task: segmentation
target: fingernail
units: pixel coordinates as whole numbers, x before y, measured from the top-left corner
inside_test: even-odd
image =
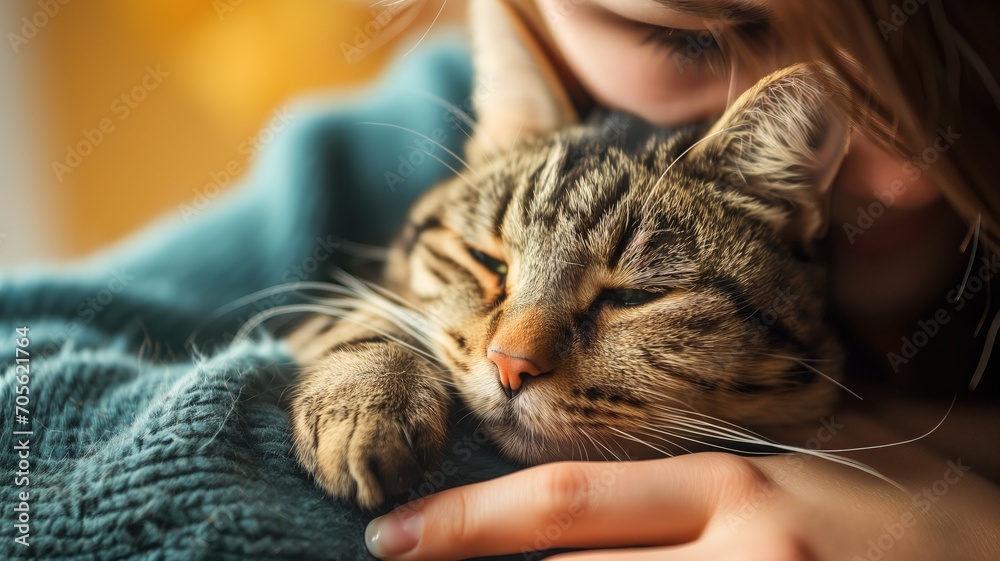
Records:
[[[411,550],[416,546],[423,527],[423,519],[419,511],[404,511],[400,510],[374,519],[367,526],[365,536],[367,547],[371,554],[380,559],[388,557],[401,555]]]

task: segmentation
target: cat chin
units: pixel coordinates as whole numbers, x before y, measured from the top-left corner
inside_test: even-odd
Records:
[[[604,461],[649,459],[684,453],[686,450],[660,442],[641,443],[622,437],[608,426],[596,427],[591,423],[581,427],[578,420],[562,411],[563,404],[555,393],[543,391],[537,386],[528,388],[511,401],[492,383],[492,377],[487,374],[478,378],[472,372],[459,387],[462,401],[476,414],[492,440],[506,457],[521,464],[531,465],[559,461]],[[613,427],[622,433],[631,433],[629,426]]]

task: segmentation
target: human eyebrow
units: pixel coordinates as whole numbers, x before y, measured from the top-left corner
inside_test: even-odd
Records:
[[[772,14],[770,10],[762,5],[741,0],[653,0],[658,4],[670,9],[689,15],[706,18],[721,19],[738,24],[759,24],[768,22]]]

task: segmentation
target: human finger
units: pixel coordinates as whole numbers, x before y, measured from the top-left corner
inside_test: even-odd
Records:
[[[703,453],[665,459],[634,462],[561,462],[539,466],[489,481],[448,490],[402,506],[371,523],[366,534],[371,552],[379,558],[411,561],[461,559],[470,557],[532,551],[554,547],[587,548],[674,544],[690,541],[700,534],[722,497],[737,495],[732,492],[757,483],[763,475],[746,460],[725,454]]]

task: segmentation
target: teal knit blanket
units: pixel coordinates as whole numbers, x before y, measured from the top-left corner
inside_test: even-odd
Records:
[[[450,150],[460,151],[466,137],[448,104],[468,110],[472,82],[468,56],[461,43],[445,39],[411,54],[369,91],[323,103],[294,104],[282,113],[282,125],[241,185],[221,195],[206,186],[187,204],[131,239],[80,263],[0,272],[0,436],[4,514],[0,558],[84,559],[369,559],[362,533],[373,515],[325,496],[293,459],[284,399],[296,373],[281,343],[260,333],[233,344],[233,335],[254,313],[295,301],[295,294],[276,294],[216,317],[224,306],[258,290],[300,280],[329,280],[333,267],[351,268],[356,252],[350,242],[385,245],[413,199],[451,171],[423,151],[447,160],[447,153],[421,137],[433,138]],[[478,434],[460,426],[446,450],[455,470],[428,472],[428,478],[392,503],[512,471]]]

